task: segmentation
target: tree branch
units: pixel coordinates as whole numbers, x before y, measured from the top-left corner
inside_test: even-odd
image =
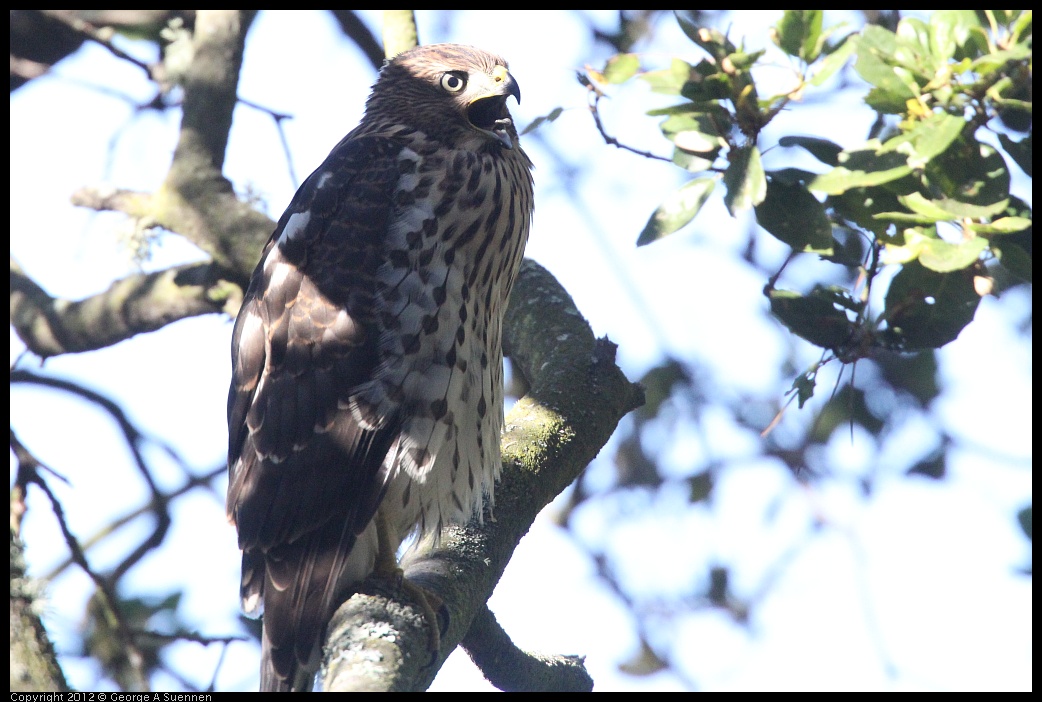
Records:
[[[330,10],[332,14],[340,26],[345,35],[353,41],[359,48],[373,67],[379,71],[385,59],[383,48],[379,40],[362,21],[353,10]]]
[[[584,658],[578,656],[550,655],[526,652],[516,647],[486,604],[475,617],[467,634],[461,644],[489,681],[504,692],[533,692],[551,690],[562,692],[592,692],[594,682],[584,667]]]
[[[360,689],[398,691],[426,689],[449,654],[467,635],[475,616],[482,611],[520,539],[527,532],[540,510],[577,477],[609,438],[621,417],[644,401],[641,388],[629,382],[614,363],[614,345],[605,339],[597,340],[565,290],[545,269],[527,259],[523,264],[504,322],[504,344],[532,387],[507,416],[503,439],[503,472],[496,489],[496,510],[487,509],[484,519],[444,531],[439,549],[404,562],[406,577],[440,597],[447,617],[433,661],[428,648],[429,632],[424,623],[422,611],[403,591],[388,597],[385,584],[372,580],[336,612],[329,626],[322,677],[324,690]]]
[[[237,99],[237,88],[246,33],[256,12],[224,11],[202,11],[197,16],[193,46],[193,58],[184,79],[185,93],[180,138],[175,150],[174,161],[195,164],[200,171],[219,174],[222,169],[233,112]]]
[[[78,301],[52,297],[22,271],[15,261],[10,261],[10,304],[11,324],[31,352],[43,358],[64,354],[94,350],[112,345],[138,334],[153,331],[186,317],[223,312],[236,313],[242,297],[241,282],[230,282],[226,271],[211,263],[188,264],[158,272],[132,275],[115,282],[104,292]]]
[[[419,42],[417,29],[415,21],[415,15],[413,10],[383,10],[383,40],[385,57],[389,59],[402,52],[418,46]]]
[[[24,558],[24,546],[12,527],[10,534],[10,686],[11,692],[67,692],[69,688],[57,659],[54,648],[40,618],[40,613],[44,608],[42,601],[43,587],[27,575]]]
[[[254,15],[252,11],[209,11],[197,12],[193,58],[186,75],[181,132],[172,163],[165,182],[153,198],[149,214],[160,225],[184,236],[212,256],[216,264],[248,276],[256,265],[258,253],[275,225],[270,219],[236,197],[231,185],[221,173],[234,107],[246,32]]]

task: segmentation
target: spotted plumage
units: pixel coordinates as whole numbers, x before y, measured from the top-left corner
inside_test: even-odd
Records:
[[[365,116],[301,187],[278,223],[254,274],[235,325],[232,346],[233,374],[229,400],[229,518],[236,524],[243,556],[241,601],[247,614],[264,614],[261,687],[270,691],[310,687],[321,635],[331,613],[373,569],[378,550],[377,522],[384,523],[394,549],[412,532],[434,537],[444,525],[469,519],[490,499],[500,464],[499,435],[503,426],[501,317],[521,259],[533,212],[531,164],[521,148],[504,102],[520,92],[503,59],[467,46],[434,45],[406,51],[384,66],[367,103]]]

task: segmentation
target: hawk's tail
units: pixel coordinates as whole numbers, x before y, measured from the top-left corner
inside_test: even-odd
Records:
[[[321,656],[321,647],[325,629],[333,612],[351,593],[351,586],[362,580],[372,569],[375,556],[375,538],[367,538],[368,534],[357,539],[349,525],[332,523],[293,542],[270,550],[264,554],[263,595],[264,605],[260,691],[311,691]]]
[[[293,662],[294,669],[288,678],[284,678],[277,672],[272,657],[272,648],[270,640],[266,634],[262,636],[262,645],[260,675],[260,684],[259,691],[264,692],[279,692],[312,691],[315,671],[307,669]]]

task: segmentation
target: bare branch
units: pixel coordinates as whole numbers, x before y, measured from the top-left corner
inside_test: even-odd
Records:
[[[185,76],[185,94],[180,139],[175,151],[174,162],[190,162],[205,171],[219,174],[223,166],[228,135],[237,98],[236,93],[246,33],[255,13],[225,10],[198,12],[195,28],[193,58]]]
[[[61,504],[42,477],[37,473],[31,481],[47,496],[66,543],[75,561],[94,583],[107,612],[115,623],[114,629],[126,651],[128,660],[132,663],[132,672],[136,674],[138,689],[147,689],[147,684],[140,663],[143,658],[140,651],[134,642],[134,638],[119,606],[113,582],[97,573],[89,564],[75,535],[69,527]]]
[[[100,528],[95,533],[80,540],[81,546],[85,553],[120,529],[154,510],[156,506],[152,500],[114,519]],[[184,483],[178,488],[166,494],[165,499],[168,503],[199,487],[213,488],[213,481],[219,477],[226,475],[227,467],[223,465],[199,475],[191,474],[187,475]],[[63,571],[75,562],[70,558],[58,564],[42,577],[48,581],[55,579]]]
[[[264,242],[274,228],[274,221],[237,198],[230,183],[221,173],[234,108],[239,100],[236,93],[246,32],[255,13],[251,11],[199,11],[196,17],[192,58],[185,74],[182,124],[178,144],[165,182],[155,194],[120,191],[80,190],[74,198],[74,203],[98,209],[113,209],[144,219],[183,236],[210,255],[217,264],[246,280],[252,271]],[[286,116],[269,111],[278,123]]]
[[[607,133],[600,116],[599,109],[600,100],[605,96],[584,74],[578,73],[578,81],[587,88],[588,92],[589,109],[594,120],[596,128],[606,143],[613,146],[650,159],[660,160],[672,163],[672,159],[645,151],[640,150],[622,143],[617,139]]]
[[[113,44],[111,40],[113,33],[111,29],[101,29],[81,17],[77,11],[67,10],[42,10],[45,15],[64,24],[75,32],[92,41],[102,46],[115,56],[136,66],[145,72],[150,79],[156,80],[155,66],[145,63],[128,54]]]
[[[375,69],[380,69],[385,59],[383,48],[379,40],[361,20],[353,10],[330,10],[345,34],[358,46]]]
[[[508,692],[531,692],[544,691],[567,692],[592,692],[594,682],[584,667],[584,659],[578,656],[548,655],[525,652],[515,646],[486,605],[475,617],[467,634],[461,644],[488,680],[500,690]]]
[[[132,275],[115,282],[105,292],[77,301],[52,297],[22,271],[12,259],[10,274],[10,298],[11,322],[20,338],[32,352],[41,357],[94,350],[112,345],[138,334],[156,330],[174,321],[193,316],[225,312],[233,315],[241,302],[243,281],[231,282],[226,272],[212,263],[187,264],[159,272]]]
[[[90,187],[85,187],[75,191],[71,197],[71,204],[99,211],[111,211],[120,212],[136,218],[148,217],[153,210],[152,193],[107,187],[96,188]]]
[[[106,580],[106,586],[115,582],[146,555],[161,544],[171,524],[171,517],[168,507],[169,497],[160,490],[145,459],[143,449],[147,443],[155,444],[169,457],[184,468],[185,464],[174,449],[165,443],[146,437],[132,422],[120,406],[108,397],[70,381],[17,369],[10,372],[10,384],[24,383],[57,389],[76,395],[94,404],[111,416],[123,434],[135,465],[151,493],[151,510],[155,518],[155,524],[151,534],[113,570]],[[70,530],[66,536],[75,540],[69,544],[76,563],[87,569],[85,554]],[[61,522],[64,518],[59,505],[42,480],[32,481],[46,491],[54,504],[56,514]],[[106,589],[104,593],[108,600],[111,593]]]
[[[274,228],[274,222],[236,197],[231,185],[221,173],[233,111],[238,99],[236,91],[247,29],[254,15],[253,11],[226,11],[208,10],[197,13],[193,59],[185,76],[183,114],[179,140],[167,178],[156,195],[149,213],[161,226],[181,234],[211,255],[217,264],[246,276],[252,272],[263,244]]]

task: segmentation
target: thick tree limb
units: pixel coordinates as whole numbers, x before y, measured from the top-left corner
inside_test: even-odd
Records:
[[[356,689],[399,691],[426,689],[450,652],[467,636],[475,616],[482,612],[511,555],[541,509],[574,480],[607,441],[621,417],[643,402],[642,390],[626,379],[614,362],[614,345],[605,339],[597,340],[566,292],[547,271],[529,260],[523,264],[505,321],[504,342],[532,387],[507,416],[503,440],[503,473],[496,490],[496,509],[487,511],[483,520],[444,532],[440,548],[412,559],[404,565],[407,578],[440,597],[447,620],[441,633],[439,651],[431,657],[421,606],[411,604],[409,594],[384,592],[385,585],[372,581],[338,610],[329,626],[322,677],[324,690]],[[546,678],[547,689],[573,689],[574,671],[570,675]],[[488,677],[502,679],[504,673],[490,656]]]
[[[234,314],[243,297],[239,284],[229,281],[225,271],[212,263],[187,264],[159,272],[132,275],[115,282],[105,292],[77,301],[52,297],[23,272],[12,259],[10,266],[10,308],[11,322],[20,338],[32,353],[45,358],[62,354],[89,351],[109,346],[141,333],[153,331],[186,317],[225,311]]]
[[[69,688],[59,664],[53,646],[40,619],[42,605],[43,587],[26,575],[23,545],[12,527],[10,534],[10,686],[11,692],[67,692]]]
[[[385,57],[389,59],[404,51],[411,49],[419,45],[418,33],[415,21],[415,15],[413,10],[383,10],[383,40]]]
[[[475,617],[467,634],[461,644],[476,664],[493,685],[505,692],[534,692],[548,690],[563,692],[590,692],[593,688],[593,681],[584,666],[584,659],[578,656],[550,655],[526,652],[516,647],[486,604]]]
[[[270,219],[236,197],[231,185],[221,173],[234,107],[246,32],[254,15],[253,11],[198,11],[194,39],[194,55],[185,79],[182,125],[172,164],[164,183],[152,198],[149,214],[159,225],[181,234],[212,256],[217,264],[248,276],[256,264],[258,254],[275,225]]]

